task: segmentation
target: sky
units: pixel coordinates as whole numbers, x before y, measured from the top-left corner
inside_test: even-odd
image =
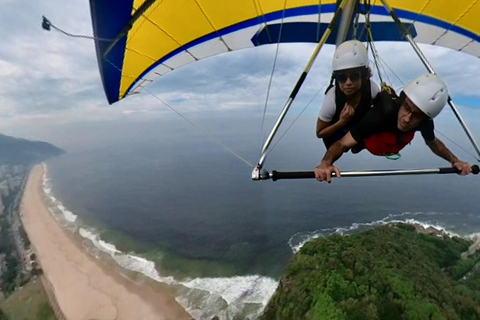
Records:
[[[180,68],[156,81],[149,89],[154,95],[147,92],[133,96],[113,105],[108,105],[101,83],[93,41],[88,39],[71,38],[53,30],[49,32],[41,28],[42,16],[46,16],[56,26],[72,34],[92,35],[89,2],[85,0],[29,0],[28,5],[24,2],[12,0],[0,0],[0,35],[3,42],[0,48],[0,128],[2,133],[33,139],[54,139],[53,131],[92,122],[109,124],[121,121],[140,121],[179,116],[156,99],[161,99],[183,115],[192,120],[224,114],[251,114],[253,119],[261,123],[274,58],[277,47],[273,45],[260,48],[241,50],[208,58]],[[420,45],[435,70],[447,83],[450,93],[479,141],[480,107],[480,59],[448,49],[424,45]],[[314,49],[314,45],[308,44],[280,45],[268,102],[266,128],[270,127],[282,108]],[[302,112],[303,116],[312,118],[314,123],[330,73],[333,46],[328,45],[323,48],[292,107],[293,116]],[[378,43],[377,48],[382,58],[404,83],[425,72],[424,67],[409,45],[404,43]],[[450,124],[453,116],[450,110],[446,110],[438,117],[438,122]],[[397,90],[403,86],[391,73],[388,79]]]

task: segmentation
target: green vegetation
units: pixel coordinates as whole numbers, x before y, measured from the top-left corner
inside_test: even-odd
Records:
[[[0,279],[0,283],[2,283],[4,292],[7,296],[15,290],[20,267],[17,259],[14,255],[8,254],[5,259],[6,271],[3,272]]]
[[[3,262],[7,268],[0,275],[0,284],[2,285],[4,293],[7,295],[15,290],[17,280],[20,269],[20,265],[16,254],[12,236],[10,230],[8,220],[5,214],[0,216],[0,257],[3,257]]]
[[[0,320],[8,320],[8,319],[5,313],[0,309]]]
[[[479,259],[478,253],[466,259],[461,259],[461,253],[467,250],[472,242],[463,239],[444,236],[419,234],[412,225],[397,224],[375,228],[366,232],[349,236],[335,235],[310,241],[292,258],[283,275],[278,288],[267,306],[261,319],[265,320],[300,319],[392,319],[456,319],[461,320],[480,319],[480,272],[476,270],[468,280],[462,280],[463,276],[472,268]]]
[[[39,279],[31,282],[21,289],[17,290],[4,301],[0,301],[0,320],[55,320],[54,314],[49,304],[47,296]]]

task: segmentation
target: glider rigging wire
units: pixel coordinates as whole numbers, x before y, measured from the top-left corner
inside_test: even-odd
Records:
[[[69,37],[76,38],[81,38],[101,41],[110,42],[113,40],[111,39],[107,39],[89,36],[69,33],[59,28],[52,24],[50,20],[49,20],[44,16],[42,16],[42,28],[45,30],[50,31],[51,29],[52,28],[60,32]]]

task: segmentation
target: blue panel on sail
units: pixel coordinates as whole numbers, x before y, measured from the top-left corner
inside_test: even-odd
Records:
[[[276,24],[272,24],[265,26],[251,39],[252,43],[256,46],[267,44],[271,44],[279,42],[283,43],[304,42],[308,42],[317,43],[320,39],[328,26],[328,23],[300,22],[291,22],[293,23]],[[406,41],[398,26],[393,22],[371,22],[370,25],[372,32],[374,41]],[[361,41],[367,41],[365,23],[359,23],[357,29],[357,39]],[[329,44],[335,44],[337,35],[337,28],[335,27],[325,43]],[[417,34],[413,24],[405,23],[405,26],[414,38]],[[352,39],[354,29],[350,29],[346,39]]]

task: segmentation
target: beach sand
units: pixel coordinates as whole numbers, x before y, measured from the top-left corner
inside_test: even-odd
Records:
[[[120,320],[164,319],[173,320],[181,320],[192,319],[190,315],[180,306],[166,288],[151,285],[146,281],[135,283],[119,274],[115,269],[87,254],[78,240],[61,227],[49,211],[44,201],[42,185],[43,166],[37,165],[31,171],[25,188],[20,209],[25,229],[37,254],[37,258],[43,270],[62,312],[68,320],[84,320],[88,319],[103,320],[111,319]]]

